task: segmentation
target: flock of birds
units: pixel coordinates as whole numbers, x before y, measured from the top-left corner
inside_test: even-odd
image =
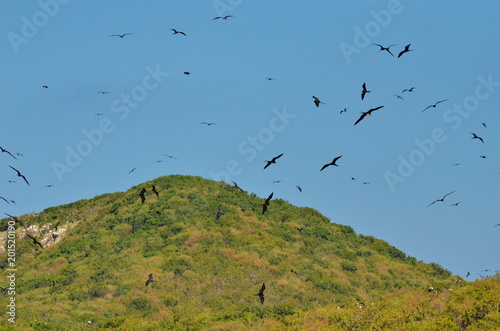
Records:
[[[375,112],[386,106],[382,105],[362,112],[359,117],[354,123],[355,126]],[[338,167],[340,166],[336,163],[344,156],[340,155],[333,158],[331,162],[324,164],[318,171],[322,171],[331,166]],[[373,43],[372,45],[379,47],[379,52],[385,51],[394,58],[395,56],[391,51],[392,47],[397,46],[397,44],[392,44],[386,47],[380,44]],[[262,214],[266,214],[273,196],[273,192],[262,202]],[[270,160],[265,160],[265,164],[263,168],[266,169],[277,162],[285,153],[281,153]],[[360,98],[363,101],[371,91],[364,82],[361,86]],[[27,178],[23,175],[21,171],[9,165],[14,172],[15,176],[19,177],[29,186],[31,186]],[[404,93],[413,93],[417,87],[412,87],[401,90],[400,94],[394,94],[397,98],[403,100]],[[23,155],[19,153],[14,154],[0,146],[0,152],[8,155],[15,160]],[[256,295],[259,297],[260,304],[264,304],[264,292],[266,288],[264,282]],[[28,233],[26,233],[26,237],[32,240],[33,244],[44,250],[43,244],[36,238]],[[422,113],[431,108],[435,109],[439,105],[449,100],[448,98],[438,101],[428,106],[421,111]],[[412,44],[408,44],[398,53],[397,58],[401,58],[405,54],[414,50],[410,48]],[[146,201],[147,188],[142,188],[138,195],[143,205]],[[442,197],[431,202],[427,207],[440,202],[444,202],[445,198],[456,192],[456,190],[446,194]],[[4,213],[18,224],[19,224],[28,232],[28,228],[19,219],[14,216]],[[317,107],[321,105],[328,105],[315,96],[312,96],[314,105]],[[151,283],[156,282],[153,277],[153,273],[150,273],[144,285],[148,287]],[[121,34],[113,34],[109,37],[117,37],[121,39],[134,34],[128,32]],[[215,216],[218,221],[224,214],[222,206],[219,206]],[[186,37],[186,33],[171,27],[172,35],[180,35]],[[480,141],[484,144],[484,139],[475,133],[471,133],[471,139],[476,139]],[[212,20],[227,20],[234,16],[228,15],[226,16],[217,16]],[[8,204],[16,202],[0,195],[1,200]],[[214,122],[201,122],[200,124],[205,125],[209,127],[218,124]],[[159,193],[153,184],[150,190],[159,198]],[[234,180],[233,183],[234,187],[242,192],[244,192]],[[165,154],[164,156],[170,159],[177,159],[174,155]],[[96,93],[105,95],[110,92],[101,90]],[[346,107],[339,112],[342,114],[348,112]],[[138,167],[134,167],[127,174],[133,173]],[[463,202],[459,201],[452,204],[455,207]],[[190,71],[183,71],[184,75],[191,75]],[[269,81],[275,80],[273,77],[264,77]],[[302,188],[296,184],[297,189],[302,193]],[[48,85],[42,85],[42,88],[49,89]],[[9,183],[17,183],[13,180],[8,180]],[[157,160],[156,162],[160,164],[164,160]],[[102,113],[96,113],[97,116],[102,116]],[[459,166],[461,163],[455,163],[454,166]],[[50,184],[44,187],[51,187],[54,185]],[[482,123],[485,129],[487,127],[485,123]],[[487,157],[481,154],[482,159]],[[273,183],[278,183],[282,180],[278,180]],[[57,230],[59,223],[54,227]],[[470,276],[470,272],[468,272],[466,277]],[[302,228],[296,228],[301,232]],[[490,271],[488,268],[482,271]],[[500,224],[496,224],[495,227],[500,226]],[[369,184],[367,181],[362,184]],[[355,180],[355,178],[350,179]]]

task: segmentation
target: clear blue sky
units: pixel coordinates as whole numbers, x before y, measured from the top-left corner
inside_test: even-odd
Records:
[[[265,1],[261,0],[179,1],[83,1],[43,0],[26,2],[2,2],[0,11],[2,47],[0,146],[19,156],[16,161],[6,153],[0,153],[0,195],[17,203],[9,205],[0,199],[1,211],[17,215],[128,188],[163,175],[182,174],[236,182],[244,189],[265,198],[271,192],[295,205],[313,207],[335,222],[352,226],[357,233],[379,237],[421,261],[438,263],[455,274],[490,275],[482,269],[499,270],[500,224],[500,84],[499,1],[412,1]],[[382,105],[386,106],[354,125],[361,112]],[[264,161],[283,153],[279,161],[263,171]],[[8,166],[18,168],[30,182],[30,188]],[[395,57],[371,44],[391,45]],[[319,168],[341,154],[337,167]],[[412,51],[397,58],[398,53],[410,42]],[[361,100],[361,86],[365,81],[370,92]],[[326,103],[317,108],[312,101],[313,94]],[[424,112],[423,108],[445,99],[450,99]],[[455,189],[444,201],[427,206]],[[214,16],[234,15],[226,20],[213,20]],[[471,131],[484,139],[484,143],[472,138]],[[188,35],[172,35],[171,27]],[[131,33],[123,39],[109,35]],[[414,86],[413,92],[401,92]],[[203,121],[217,123],[209,127]]]

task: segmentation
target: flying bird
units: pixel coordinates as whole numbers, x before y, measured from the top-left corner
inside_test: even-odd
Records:
[[[450,99],[445,99],[443,100],[437,101],[435,104],[427,106],[424,110],[421,111],[423,112],[428,109],[431,108],[436,108],[437,105]]]
[[[437,202],[444,202],[444,199],[449,195],[455,192],[457,192],[455,191],[457,190],[453,191],[444,195],[441,199],[434,200],[434,201],[430,203],[427,207],[428,207]]]
[[[121,38],[121,39],[128,35],[134,34],[132,33],[126,33],[124,34],[120,34],[122,35],[118,34],[110,35],[110,37],[116,36]]]
[[[264,201],[263,208],[262,214],[263,214],[267,211],[267,207],[268,207],[270,203],[269,203],[273,196],[273,193],[271,193],[268,198]]]
[[[323,102],[318,99],[317,97],[313,96],[312,96],[314,100],[314,102],[317,108],[318,107],[319,107],[320,104],[325,104],[325,105],[327,104]]]
[[[18,156],[24,157],[24,155],[20,153],[14,153]]]
[[[264,283],[263,283],[259,291],[259,292],[255,295],[259,297],[261,305],[263,304],[265,299],[264,295],[264,291],[266,288]]]
[[[378,106],[380,107],[373,108],[365,112],[362,112],[360,118],[353,124],[355,125],[357,124],[367,116],[371,116],[371,114],[372,112],[382,108],[385,106]]]
[[[482,123],[481,124],[486,128],[487,128],[486,124],[484,122]]]
[[[103,114],[101,113],[96,113],[95,112],[96,116],[103,116]]]
[[[22,177],[24,180],[28,185],[29,186],[30,186],[29,182],[27,180],[24,175],[23,175],[16,169],[9,165],[10,168],[17,172],[17,176],[20,177]]]
[[[463,202],[455,202],[457,203],[452,203],[454,204],[450,205],[450,207],[453,206],[457,206],[461,203]]]
[[[342,157],[342,154],[341,156],[335,157],[332,162],[328,163],[324,165],[323,166],[320,170],[321,171],[328,167],[329,166],[334,165],[332,166],[336,166],[338,167],[338,165],[336,163],[336,161]]]
[[[183,72],[185,75],[190,75],[191,73],[187,71]]]
[[[60,223],[60,221],[58,221],[54,226],[55,231],[57,232],[58,231],[58,227]]]
[[[152,191],[157,195],[155,196],[159,197],[159,194],[157,190],[156,189],[155,185],[152,185]]]
[[[26,234],[26,236],[33,240],[33,244],[37,244],[38,245],[43,249],[44,249],[43,245],[35,238],[31,236],[28,234]]]
[[[144,204],[145,200],[145,196],[146,190],[145,188],[142,188],[141,193],[140,191],[139,195],[141,199],[141,203]]]
[[[487,157],[484,155],[480,155],[480,159],[481,158],[485,159]]]
[[[452,166],[459,166],[463,164],[460,163],[456,163],[452,164]]]
[[[185,33],[181,31],[177,31],[176,29],[171,29],[169,30],[173,31],[173,34],[181,34],[185,36],[187,35]]]
[[[0,146],[0,150],[1,152],[9,154],[10,156],[17,160],[17,158],[11,153],[7,150],[1,147]]]
[[[347,108],[345,108],[341,110],[340,113],[341,114],[345,112],[347,112]]]
[[[375,45],[380,47],[380,48],[379,52],[384,50],[388,52],[390,55],[394,56],[390,50],[390,48],[397,45],[398,44],[394,44],[387,47],[385,47],[379,44],[372,43],[372,45]]]
[[[219,205],[217,214],[216,215],[216,219],[219,220],[221,216],[225,214],[223,210],[222,211],[222,207],[223,206]]]
[[[145,284],[147,287],[150,283],[155,282],[157,282],[153,279],[153,275],[151,272],[148,276],[148,279]]]
[[[296,186],[299,191],[302,192],[302,188],[301,187],[297,185],[298,186]]]
[[[270,77],[266,77],[266,78],[268,81],[275,80],[275,79]]]
[[[236,182],[232,181],[234,187],[238,189],[242,192],[244,192],[243,189],[240,188]]]
[[[476,133],[470,133],[474,136],[470,139],[479,139],[484,145],[484,140],[480,137],[475,134]]]
[[[20,221],[14,216],[10,215],[6,213],[3,213],[6,215],[11,218],[16,222],[14,223],[18,223],[22,225],[25,230],[28,230],[28,228]]]
[[[276,163],[276,160],[281,157],[284,153],[281,154],[273,158],[269,161],[265,160],[267,161],[264,161],[268,163],[264,166],[264,170],[265,169],[269,166],[274,163]]]
[[[274,183],[279,183],[283,180],[276,180],[274,181],[272,182]]]
[[[175,156],[169,155],[163,155],[169,158],[177,159]]]
[[[42,88],[46,88],[47,90],[48,86],[46,85],[42,85]]]
[[[404,100],[400,95],[395,94],[393,95],[399,99]]]
[[[5,198],[0,196],[0,199],[4,200],[6,203],[10,204],[10,202]]]
[[[212,19],[214,20],[221,19],[226,20],[230,17],[234,17],[230,15],[225,15],[227,16],[219,16]]]
[[[409,44],[405,46],[404,50],[399,53],[398,58],[399,58],[404,54],[408,52],[412,51],[414,50],[410,50],[410,48],[411,44]]]
[[[469,272],[467,272],[466,277],[466,278],[470,275],[472,274]]]
[[[138,168],[136,167],[135,167],[129,171],[128,174],[130,174],[136,170]]]
[[[368,91],[366,88],[366,83],[363,83],[362,88],[363,88],[361,94],[361,99],[363,100],[365,96],[367,93],[371,93],[371,91]]]
[[[217,124],[213,122],[202,122],[199,124],[204,124],[208,126],[215,125]]]
[[[416,88],[414,87],[412,87],[408,89],[404,89],[401,93],[408,92],[414,92],[412,91]]]
[[[106,91],[99,91],[97,93],[103,94],[107,94],[110,92]]]

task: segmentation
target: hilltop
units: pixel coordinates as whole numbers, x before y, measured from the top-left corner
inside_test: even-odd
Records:
[[[100,195],[93,198],[47,209],[42,212],[17,217],[29,230],[18,225],[16,299],[18,305],[15,330],[65,330],[86,327],[89,320],[92,328],[132,330],[185,330],[295,329],[368,330],[375,329],[436,330],[436,325],[454,328],[491,326],[499,322],[499,278],[490,278],[469,284],[436,264],[419,261],[380,239],[355,233],[351,227],[333,223],[314,209],[294,206],[279,198],[272,199],[266,214],[262,215],[263,198],[242,191],[230,185],[197,177],[174,175],[158,178],[131,188],[127,191]],[[266,284],[265,301],[262,305],[256,295],[263,283]],[[41,241],[44,250],[26,237],[26,232]],[[7,266],[6,255],[3,251],[0,265],[3,271]],[[144,284],[152,272],[155,281],[148,286]],[[144,187],[146,191],[144,204],[138,195]],[[3,219],[1,231],[6,231],[8,219]],[[2,325],[7,331],[9,323],[3,320]],[[219,208],[224,213],[217,219]],[[159,196],[151,190],[153,184]]]

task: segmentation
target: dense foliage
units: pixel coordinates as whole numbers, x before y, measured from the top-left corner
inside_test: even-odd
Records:
[[[15,327],[4,319],[0,325],[4,330],[68,330],[88,327],[102,329],[139,330],[298,330],[494,330],[500,323],[500,280],[494,277],[470,283],[461,280],[436,264],[426,264],[371,236],[357,235],[351,227],[333,223],[313,209],[295,207],[280,199],[272,200],[267,213],[262,215],[262,198],[242,192],[230,185],[194,177],[176,175],[158,178],[121,193],[106,194],[19,218],[46,247],[42,250],[28,239],[19,226],[17,245],[18,270],[16,299],[18,303]],[[265,302],[262,306],[256,295],[262,283],[266,283]],[[144,205],[138,195],[142,188],[148,189]],[[6,256],[2,253],[0,268],[6,269]],[[145,283],[152,272],[155,281],[146,287]],[[153,183],[160,194],[158,198],[151,190]],[[220,218],[215,217],[220,206],[224,213]]]

